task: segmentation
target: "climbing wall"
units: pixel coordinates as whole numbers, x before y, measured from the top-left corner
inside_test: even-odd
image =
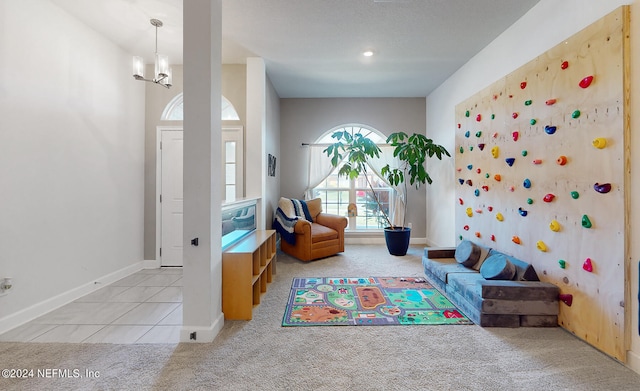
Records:
[[[628,176],[628,81],[624,79],[628,69],[628,7],[622,7],[456,106],[456,165],[457,189],[456,228],[460,239],[469,239],[497,249],[533,264],[541,279],[559,286],[561,293],[559,324],[599,349],[622,361],[626,354],[624,323],[626,233],[625,210],[625,181]]]

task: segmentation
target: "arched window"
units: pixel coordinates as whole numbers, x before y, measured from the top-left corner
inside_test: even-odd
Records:
[[[323,201],[323,208],[325,212],[349,217],[349,225],[347,230],[351,231],[368,230],[379,230],[389,225],[384,218],[381,209],[388,215],[394,208],[394,190],[377,175],[375,169],[368,170],[367,175],[373,187],[373,191],[369,186],[363,173],[359,178],[351,180],[342,176],[338,176],[339,166],[318,185],[313,188],[311,198],[320,197]],[[385,145],[386,138],[382,133],[370,127],[363,125],[342,125],[328,131],[316,141],[315,145],[322,149],[336,141],[330,136],[337,131],[347,131],[353,134],[359,133],[380,145]],[[357,216],[350,216],[347,209],[351,203],[357,206]],[[378,197],[380,204],[375,201],[374,190]],[[310,164],[314,164],[312,159]]]
[[[165,108],[161,116],[161,120],[183,120],[183,93],[180,93],[169,102]],[[239,120],[239,117],[233,105],[226,97],[222,96],[221,99],[221,120]]]

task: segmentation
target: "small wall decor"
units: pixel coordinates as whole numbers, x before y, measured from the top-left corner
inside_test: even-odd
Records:
[[[268,154],[268,175],[272,177],[275,177],[276,175],[276,157],[270,154]]]

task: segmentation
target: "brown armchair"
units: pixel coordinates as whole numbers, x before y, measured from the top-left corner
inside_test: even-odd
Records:
[[[296,239],[293,245],[284,240],[280,241],[281,250],[286,253],[303,261],[309,261],[330,256],[340,252],[344,252],[344,231],[349,222],[346,217],[322,213],[322,208],[321,199],[317,198],[306,202],[313,221],[313,222],[302,219],[298,220],[294,228],[294,231]]]

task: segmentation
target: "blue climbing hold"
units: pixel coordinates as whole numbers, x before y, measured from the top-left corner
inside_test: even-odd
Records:
[[[514,162],[515,162],[515,158],[507,158],[505,159],[506,163],[510,166],[513,166]]]
[[[531,186],[531,182],[528,178],[523,181],[523,186],[526,188],[530,188]]]
[[[552,126],[546,125],[544,129],[547,134],[551,135],[555,133],[557,128],[555,127],[557,126]]]

